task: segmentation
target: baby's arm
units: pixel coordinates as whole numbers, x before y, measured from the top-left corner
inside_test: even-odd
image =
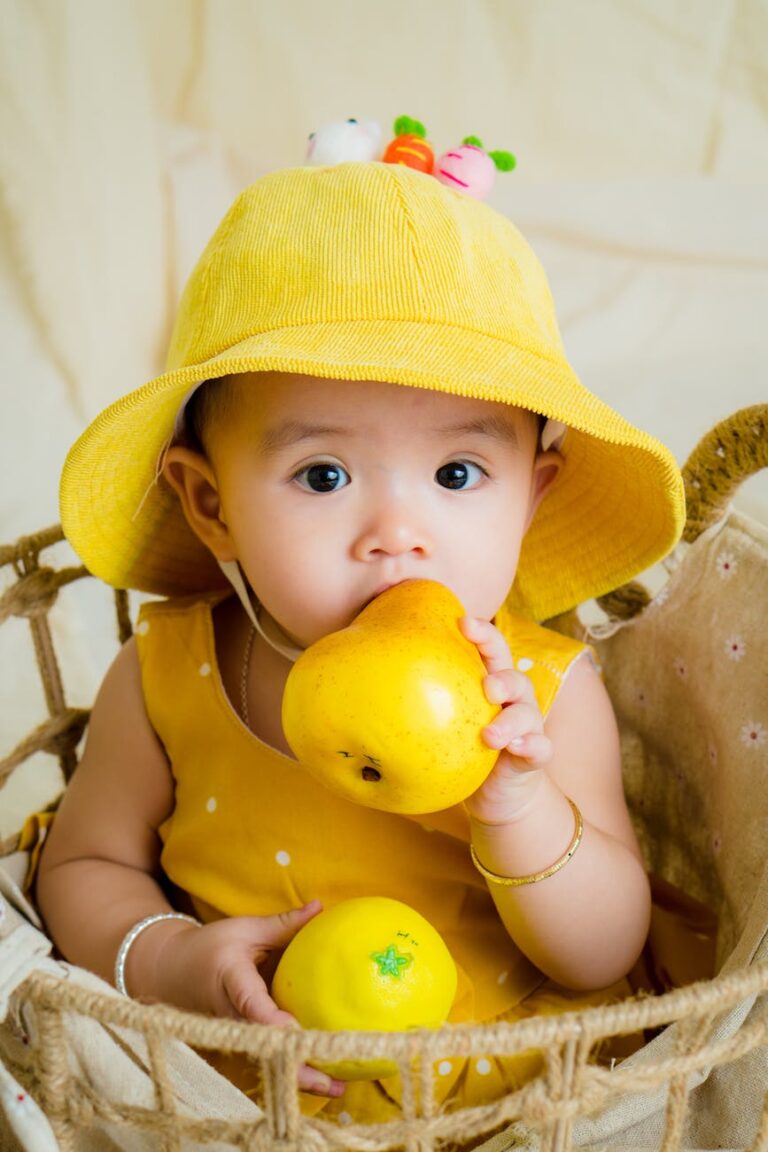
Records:
[[[467,619],[463,630],[478,646],[489,672],[485,685],[489,699],[504,706],[486,740],[501,751],[491,775],[467,802],[471,822],[473,847],[480,862],[491,872],[507,877],[527,876],[547,868],[564,854],[574,834],[574,815],[567,798],[573,800],[583,814],[583,839],[570,861],[549,878],[519,887],[507,887],[489,880],[488,887],[511,937],[545,974],[571,988],[588,989],[606,986],[625,975],[641,951],[648,930],[650,911],[649,886],[624,799],[617,725],[613,709],[601,679],[588,659],[580,658],[572,668],[548,716],[543,722],[528,678],[515,670],[506,642],[492,623]]]
[[[63,956],[112,982],[119,945],[131,927],[150,915],[173,911],[158,882],[160,845],[157,829],[172,810],[175,789],[165,753],[149,722],[143,703],[138,658],[134,641],[126,643],[110,669],[95,703],[83,758],[64,795],[42,855],[37,886],[38,903],[49,930]],[[271,952],[286,945],[295,932],[321,908],[316,902],[270,917],[237,917],[199,927],[180,920],[161,921],[142,932],[129,950],[124,977],[130,993],[145,1000],[162,1001],[203,1012],[281,1025],[295,1024],[294,1018],[276,1007],[256,966]],[[300,1087],[322,1094],[339,1095],[342,1086],[314,1069],[301,1069]]]

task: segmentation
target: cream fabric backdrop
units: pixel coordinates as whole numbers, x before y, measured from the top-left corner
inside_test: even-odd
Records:
[[[681,462],[712,423],[739,407],[766,399],[768,271],[768,0],[283,0],[0,0],[0,330],[2,353],[0,542],[56,521],[58,472],[69,444],[101,407],[160,371],[175,299],[192,262],[237,190],[265,170],[302,162],[308,133],[325,122],[350,117],[379,119],[386,134],[399,113],[422,119],[438,152],[471,133],[518,154],[518,170],[499,177],[489,202],[512,217],[533,243],[549,272],[570,357],[588,386],[669,444]],[[74,703],[87,705],[114,649],[106,596],[63,595],[54,614]],[[0,749],[6,750],[43,715],[23,622],[14,622],[0,636]],[[50,769],[35,787],[28,778],[3,798],[0,835],[53,787]],[[760,477],[748,483],[737,501],[744,510],[768,522],[768,483]]]

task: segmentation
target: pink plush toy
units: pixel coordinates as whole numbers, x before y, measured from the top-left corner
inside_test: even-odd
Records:
[[[503,151],[487,152],[478,138],[471,136],[463,140],[461,146],[446,152],[439,157],[435,164],[434,175],[439,181],[478,199],[486,197],[494,185],[496,170],[511,171],[516,165],[515,157],[511,153]]]

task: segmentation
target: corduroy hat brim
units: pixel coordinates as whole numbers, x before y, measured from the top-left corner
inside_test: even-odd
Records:
[[[220,330],[227,333],[226,306],[239,314],[229,329],[242,337],[229,343],[220,334],[205,357],[177,328],[175,367],[107,408],[81,436],[67,458],[61,484],[61,516],[66,535],[90,570],[112,585],[171,595],[204,591],[222,585],[220,569],[188,528],[175,495],[157,470],[174,431],[181,405],[198,383],[234,373],[279,371],[333,379],[382,381],[518,405],[568,425],[560,474],[539,508],[524,541],[510,607],[544,620],[628,580],[670,550],[678,539],[684,520],[683,485],[675,460],[660,442],[634,427],[583,387],[562,353],[543,274],[527,266],[534,258],[512,226],[486,207],[445,189],[431,178],[379,164],[340,165],[350,171],[298,169],[276,175],[291,212],[298,194],[292,185],[320,183],[324,203],[340,192],[364,203],[364,195],[387,199],[386,211],[392,214],[391,188],[417,218],[426,198],[431,215],[459,223],[452,229],[462,243],[506,241],[526,276],[525,289],[537,295],[523,317],[502,302],[515,317],[508,337],[498,316],[489,324],[473,323],[469,288],[452,315],[449,294],[434,310],[392,307],[392,301],[356,303],[343,296],[339,307],[315,300],[310,314],[265,329],[261,297],[264,269],[256,277],[253,332],[243,334],[243,302],[239,294],[231,306],[216,295],[215,275],[227,269],[227,243],[238,276],[259,240],[251,226],[264,206],[239,200],[214,237],[191,280],[181,308],[191,332],[207,310],[214,310]],[[236,243],[233,238],[244,212],[249,232]],[[507,268],[489,288],[493,297],[503,290]],[[268,252],[276,275],[288,257]],[[415,276],[395,260],[393,276]],[[475,309],[480,320],[489,305],[482,299]],[[509,292],[523,293],[518,283]]]

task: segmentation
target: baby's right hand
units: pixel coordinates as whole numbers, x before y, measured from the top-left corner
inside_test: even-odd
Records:
[[[137,994],[141,994],[143,984],[152,991],[152,998],[198,1012],[247,1020],[280,1027],[295,1027],[299,1024],[291,1014],[280,1009],[271,997],[257,966],[276,950],[282,950],[302,927],[322,909],[319,901],[313,901],[303,907],[275,915],[228,918],[195,927],[180,921],[166,921],[160,939],[155,935],[153,955],[151,939],[154,927],[137,939],[133,951],[139,952],[140,945],[145,944],[141,955],[135,956],[137,971],[146,978],[133,984]],[[305,1066],[299,1070],[299,1088],[318,1095],[339,1096],[344,1092],[344,1084],[315,1069]],[[128,986],[133,985],[128,972]]]

